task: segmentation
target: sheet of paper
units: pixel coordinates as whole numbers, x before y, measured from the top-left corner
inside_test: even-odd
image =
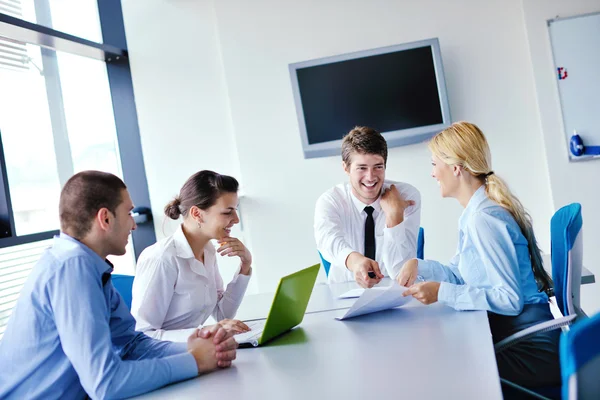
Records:
[[[356,301],[352,307],[342,316],[335,319],[342,320],[358,316],[401,306],[409,302],[412,298],[411,296],[403,297],[402,294],[407,288],[394,283],[393,285],[386,287],[376,287],[364,290],[363,294]]]
[[[363,288],[356,288],[358,289],[353,289],[346,292],[338,296],[339,299],[356,298],[360,297],[363,293],[366,290]]]

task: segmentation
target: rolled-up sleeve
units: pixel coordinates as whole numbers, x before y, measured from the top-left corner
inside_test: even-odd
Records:
[[[404,213],[404,219],[402,223],[390,228],[386,227],[383,231],[384,235],[383,246],[381,257],[383,264],[389,276],[396,279],[404,263],[410,259],[415,258],[417,253],[417,241],[420,224],[421,201],[420,194],[417,189],[409,185],[405,185],[405,189],[400,192],[401,196],[406,200],[413,200],[415,204],[407,208]]]

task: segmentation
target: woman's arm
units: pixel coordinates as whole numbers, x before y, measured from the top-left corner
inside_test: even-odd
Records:
[[[461,265],[461,270],[465,271],[465,284],[461,285],[442,283],[438,295],[438,300],[458,310],[485,310],[505,315],[518,315],[522,310],[524,301],[520,284],[519,265],[515,246],[513,242],[506,222],[483,212],[478,212],[472,216],[466,229],[463,250],[460,261]]]

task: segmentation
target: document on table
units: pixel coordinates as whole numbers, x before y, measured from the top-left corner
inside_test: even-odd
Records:
[[[340,299],[357,298],[361,296],[365,290],[364,288],[356,288],[358,289],[353,289],[346,292],[338,296],[339,300]]]
[[[365,289],[361,296],[356,301],[352,307],[342,316],[335,319],[342,320],[358,316],[401,306],[409,302],[412,298],[411,296],[403,297],[402,294],[407,288],[394,283],[393,285],[385,287],[376,287],[369,289]]]

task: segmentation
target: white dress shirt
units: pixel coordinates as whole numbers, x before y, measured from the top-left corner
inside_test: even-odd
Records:
[[[214,245],[209,242],[204,249],[204,263],[197,261],[180,225],[174,234],[145,249],[139,257],[133,286],[131,314],[136,318],[136,330],[141,331],[156,339],[176,341],[186,341],[189,335],[212,315],[217,321],[234,317],[246,291],[250,277],[237,273],[224,291],[223,281],[218,269],[216,258],[217,254]]]
[[[328,279],[329,283],[353,281],[355,276],[346,268],[345,262],[349,254],[355,251],[364,255],[365,225],[367,215],[363,208],[369,205],[363,203],[355,197],[349,183],[343,183],[336,186],[324,193],[317,201],[315,211],[314,231],[317,247],[323,258],[331,263]],[[392,228],[386,228],[386,219],[380,204],[380,198],[370,204],[374,209],[373,216],[375,223],[376,260],[382,273],[395,279],[404,263],[409,259],[416,257],[418,231],[420,226],[420,212],[421,204],[419,191],[411,185],[404,183],[385,180],[383,188],[389,188],[393,183],[405,200],[414,200],[416,205],[407,207],[404,213],[404,221]]]

